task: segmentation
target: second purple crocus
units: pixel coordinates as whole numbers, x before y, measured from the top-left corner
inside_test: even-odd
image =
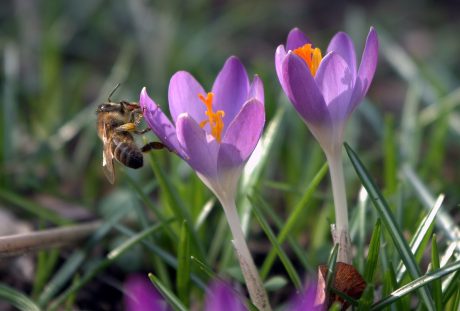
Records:
[[[268,299],[244,238],[235,204],[238,181],[244,165],[259,141],[265,121],[263,82],[256,75],[251,83],[245,69],[237,57],[229,57],[215,81],[211,92],[207,93],[189,72],[181,71],[174,74],[170,81],[168,97],[172,121],[163,113],[158,105],[149,97],[145,88],[141,91],[140,104],[144,112],[144,116],[149,126],[163,144],[189,164],[196,172],[199,177],[217,197],[222,205],[233,236],[233,242],[251,299],[260,310],[270,310]]]
[[[319,49],[297,28],[292,29],[288,36],[286,46],[282,45],[278,46],[275,55],[275,67],[282,88],[299,114],[321,146],[324,151],[329,165],[334,201],[336,222],[333,231],[334,243],[339,244],[338,260],[347,263],[351,263],[351,255],[348,228],[348,216],[341,153],[346,122],[353,111],[366,95],[376,70],[378,55],[378,41],[376,31],[371,27],[368,35],[359,67],[357,63],[354,45],[350,37],[344,32],[337,33],[330,42],[324,57]]]

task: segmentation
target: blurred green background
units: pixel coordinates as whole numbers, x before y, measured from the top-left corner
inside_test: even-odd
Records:
[[[141,87],[146,86],[154,99],[167,110],[167,88],[170,76],[178,70],[190,70],[208,89],[227,56],[234,55],[240,57],[251,75],[258,73],[265,83],[267,114],[270,119],[280,99],[280,89],[274,70],[273,56],[275,48],[284,41],[289,30],[295,26],[300,27],[323,51],[333,34],[340,30],[348,31],[356,43],[358,58],[370,25],[375,25],[381,37],[381,55],[375,80],[368,97],[376,114],[392,113],[397,123],[400,119],[404,102],[413,81],[416,95],[422,102],[420,107],[434,105],[444,96],[457,87],[460,64],[460,43],[457,36],[459,4],[453,1],[374,1],[361,4],[357,2],[283,1],[137,1],[18,1],[1,2],[0,9],[1,18],[2,78],[0,155],[2,188],[31,195],[44,192],[92,205],[102,192],[111,189],[103,179],[100,168],[101,146],[95,131],[95,106],[106,99],[117,83],[123,84],[113,98],[137,101]],[[366,151],[378,153],[379,142],[374,142],[384,124],[373,124],[368,118],[358,131],[364,134],[358,138],[365,140]],[[294,142],[307,146],[311,139],[304,129],[284,140],[288,146]],[[436,168],[438,173],[455,182],[454,170],[445,166]],[[458,139],[452,139],[447,150],[454,160],[458,155]],[[282,171],[283,161],[270,164]],[[286,127],[303,127],[300,121],[294,120],[295,124]],[[458,137],[458,119],[453,130]],[[419,139],[431,131],[418,133]],[[413,150],[418,156],[423,157],[417,150]],[[429,125],[421,130],[432,129]],[[303,152],[308,149],[296,148]]]
[[[264,82],[268,125],[281,105],[286,108],[279,134],[258,186],[259,192],[283,220],[325,160],[323,154],[281,91],[274,69],[274,53],[277,46],[284,43],[290,28],[299,27],[324,52],[331,37],[339,30],[347,31],[354,40],[359,62],[364,41],[371,25],[375,26],[380,40],[380,57],[376,75],[365,102],[357,110],[347,128],[346,139],[360,155],[391,199],[408,199],[406,214],[419,219],[419,209],[411,214],[412,194],[399,183],[405,178],[399,169],[405,163],[415,168],[421,178],[434,193],[446,193],[448,210],[454,219],[459,219],[460,149],[460,60],[459,19],[460,5],[459,1],[305,1],[297,0],[275,1],[176,1],[109,1],[95,0],[63,1],[43,0],[39,1],[18,0],[0,2],[1,90],[0,121],[0,207],[37,226],[49,225],[48,221],[34,219],[37,210],[44,209],[75,222],[102,217],[117,209],[143,206],[133,190],[133,184],[140,186],[151,197],[157,208],[162,208],[152,171],[147,167],[137,171],[117,167],[118,180],[115,186],[109,184],[102,173],[102,144],[96,134],[95,106],[105,101],[116,84],[122,84],[112,99],[137,101],[142,87],[146,86],[152,98],[167,111],[167,89],[170,77],[178,70],[188,70],[208,89],[226,59],[231,55],[239,56],[251,76],[258,73]],[[330,247],[327,219],[333,217],[328,178],[314,197],[316,205],[309,212],[324,216],[319,223],[305,214],[305,225],[297,229],[302,243],[308,250],[311,267],[327,258]],[[195,219],[211,195],[186,165],[163,151],[155,159],[191,207],[191,215]],[[346,160],[348,195],[352,209],[356,203],[360,183]],[[266,254],[267,243],[251,242],[257,254]],[[411,228],[413,218],[400,216],[402,225]],[[207,224],[208,228],[215,228],[220,211]],[[402,195],[396,198],[392,195],[403,187]],[[204,228],[200,236],[207,237]]]

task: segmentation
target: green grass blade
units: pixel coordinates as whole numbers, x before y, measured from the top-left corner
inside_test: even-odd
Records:
[[[397,184],[397,172],[396,157],[397,153],[396,148],[396,143],[397,141],[394,129],[395,128],[394,119],[391,115],[385,116],[384,141],[384,166],[385,186],[386,190],[385,194],[390,195],[396,192]]]
[[[206,273],[211,279],[215,279],[218,278],[218,277],[214,271],[213,272],[212,268],[197,258],[193,256],[190,257],[190,258],[192,262],[196,263],[202,271]]]
[[[177,270],[178,265],[178,261],[176,257],[165,250],[155,244],[145,239],[141,241],[144,246],[156,256],[158,256],[162,261],[175,270]],[[197,274],[191,273],[191,279],[198,288],[205,289],[206,285],[205,283]],[[137,234],[130,229],[122,225],[118,225],[114,228],[121,233],[127,236],[131,237]],[[164,280],[162,284],[165,284]]]
[[[435,204],[435,199],[428,189],[409,165],[404,165],[402,169],[403,174],[414,189],[421,202],[426,209],[431,209]],[[440,210],[436,218],[436,223],[448,238],[452,242],[456,241],[460,241],[460,229],[450,215],[442,210]],[[460,243],[456,242],[456,246],[458,251],[460,251]]]
[[[308,203],[312,197],[314,192],[328,171],[328,166],[326,162],[320,169],[313,179],[300,200],[296,205],[293,210],[290,214],[284,225],[281,229],[276,239],[278,244],[282,244],[288,237],[292,229],[298,225],[298,223],[302,221],[302,217],[298,217],[304,213]],[[262,279],[266,278],[276,258],[277,251],[273,248],[268,254],[263,264],[260,272]]]
[[[278,242],[275,235],[271,229],[268,223],[253,200],[251,199],[253,203],[253,212],[257,220],[267,236],[275,250],[287,272],[296,289],[301,290],[302,286],[299,275],[297,273],[292,263],[289,258],[284,251],[282,247]]]
[[[6,285],[0,283],[0,296],[1,300],[9,303],[13,306],[17,308],[22,311],[39,311],[41,310],[39,306],[25,295],[22,293]]]
[[[287,235],[286,241],[292,249],[295,254],[300,262],[300,264],[308,270],[314,272],[315,270],[309,263],[304,249],[292,235]],[[270,220],[273,221],[274,225],[277,227],[278,231],[282,230],[285,225],[285,220],[278,216],[272,209],[269,205],[261,196],[256,193],[254,196],[261,204],[260,205],[261,211],[266,215],[270,215]],[[274,254],[276,257],[276,252]]]
[[[123,210],[104,222],[95,232],[89,240],[84,250],[74,252],[54,275],[52,279],[47,283],[39,297],[38,302],[40,306],[45,306],[49,301],[75,274],[78,269],[84,261],[88,254],[93,248],[96,245],[101,241],[101,239],[107,235],[115,224],[127,213]]]
[[[173,210],[175,214],[178,219],[185,219],[187,222],[187,228],[188,230],[194,245],[199,253],[197,257],[205,258],[204,248],[198,236],[193,224],[194,224],[190,213],[185,204],[167,177],[163,170],[155,159],[154,153],[151,153],[149,160],[151,166],[154,172],[156,178],[159,184],[162,194],[164,194],[168,203]]]
[[[371,310],[380,310],[384,308],[398,300],[402,297],[412,292],[417,289],[422,288],[426,288],[426,285],[434,281],[438,280],[442,277],[446,275],[460,270],[460,261],[457,261],[445,266],[439,270],[433,271],[405,285],[394,291],[389,295],[376,303],[372,306]]]
[[[249,226],[252,206],[247,198],[253,194],[253,190],[263,175],[263,171],[273,152],[272,149],[276,146],[275,141],[280,135],[282,122],[285,112],[285,106],[283,105],[278,108],[274,117],[267,126],[264,133],[251,156],[245,166],[242,173],[239,193],[242,199],[238,205],[241,211],[241,220],[243,231],[246,232]],[[226,251],[229,252],[230,248]]]
[[[92,278],[105,269],[124,253],[132,247],[147,237],[151,234],[158,230],[163,226],[173,221],[171,218],[169,221],[162,223],[154,225],[148,228],[133,236],[123,243],[108,253],[105,259],[99,262],[86,273],[79,281],[74,283],[74,284],[58,297],[53,302],[50,306],[48,310],[54,310],[62,304],[69,296],[73,294],[80,289],[92,279]]]
[[[339,247],[337,243],[332,250],[328,260],[327,266],[326,287],[326,295],[330,295],[329,294],[334,283],[335,275],[335,270],[338,252]]]
[[[455,297],[453,301],[452,302],[452,306],[451,310],[459,310],[460,308],[460,285],[457,290],[456,296]]]
[[[374,291],[375,289],[373,284],[368,284],[365,289],[361,297],[358,302],[359,303],[358,308],[359,311],[369,310],[369,309],[372,304],[374,300]]]
[[[447,304],[447,303],[451,298],[460,288],[460,282],[458,281],[460,278],[460,270],[453,274],[454,275],[447,277],[450,278],[451,276],[451,282],[449,282],[446,286],[445,288],[443,285],[443,298],[442,296],[443,305]]]
[[[442,291],[441,280],[435,280],[432,285],[433,293],[433,297],[435,302],[436,310],[442,310]],[[432,270],[435,271],[440,269],[440,262],[438,248],[436,238],[436,234],[433,234],[432,239],[432,243],[431,262]]]
[[[39,219],[49,221],[54,224],[59,225],[66,225],[74,223],[69,220],[63,218],[56,213],[36,203],[14,193],[0,188],[0,199],[17,206],[21,208],[32,215],[37,216]]]
[[[180,300],[186,305],[188,305],[189,297],[190,273],[190,240],[187,228],[186,221],[183,221],[178,248],[177,254],[178,260],[178,265],[176,277],[177,290]]]
[[[187,311],[187,309],[181,302],[178,297],[177,297],[166,287],[164,285],[156,276],[149,272],[148,276],[149,278],[153,284],[161,294],[174,309],[174,310],[183,311]]]
[[[413,279],[417,279],[421,274],[417,265],[415,258],[412,253],[407,242],[401,232],[395,221],[390,209],[386,201],[376,186],[356,154],[346,142],[345,147],[349,157],[363,185],[366,189],[372,201],[380,216],[385,227],[388,231],[409,273]],[[429,310],[434,310],[434,304],[430,294],[427,288],[421,286],[419,293],[425,304]]]
[[[380,219],[378,219],[373,231],[370,242],[369,247],[368,255],[365,268],[363,277],[367,283],[373,283],[375,272],[377,268],[378,260],[380,251],[381,229],[381,223]]]
[[[417,229],[410,243],[411,253],[415,254],[416,260],[422,257],[424,249],[428,242],[432,232],[433,228],[433,224],[435,220],[436,216],[442,205],[444,199],[444,195],[440,195],[436,201],[434,205],[428,214],[423,219]],[[406,270],[405,266],[401,263],[398,267],[397,271],[397,280],[400,281],[403,277]]]

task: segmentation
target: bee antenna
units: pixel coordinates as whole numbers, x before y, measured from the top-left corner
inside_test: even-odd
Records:
[[[111,92],[108,97],[108,102],[111,102],[111,96],[114,94],[121,84],[119,82]]]

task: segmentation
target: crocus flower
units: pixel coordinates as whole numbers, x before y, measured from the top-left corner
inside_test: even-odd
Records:
[[[344,32],[337,33],[332,39],[323,58],[320,48],[314,46],[308,38],[297,27],[290,31],[287,40],[286,47],[282,45],[278,46],[275,55],[276,70],[281,86],[299,114],[321,146],[325,153],[329,164],[335,207],[336,224],[333,233],[334,243],[339,243],[338,261],[351,263],[350,241],[348,231],[348,216],[341,153],[345,124],[352,112],[362,100],[369,88],[376,69],[378,54],[378,41],[376,31],[371,27],[368,35],[359,67],[357,65],[354,45],[350,37]]]
[[[246,311],[247,309],[242,302],[240,298],[232,289],[229,285],[225,283],[220,281],[215,281],[210,287],[208,291],[206,296],[205,307],[204,311],[217,311],[222,310],[242,311]]]
[[[162,143],[188,163],[196,172],[199,177],[215,194],[223,206],[233,237],[233,242],[252,302],[261,310],[270,310],[267,296],[247,246],[235,206],[235,200],[238,181],[245,163],[253,151],[261,135],[265,121],[263,83],[256,75],[250,84],[246,70],[236,57],[229,57],[213,84],[212,91],[207,93],[189,72],[179,71],[171,78],[169,88],[169,109],[172,116],[173,124],[148,95],[145,88],[141,91],[140,102],[146,122]]]
[[[377,35],[373,27],[371,27],[365,45],[360,66],[357,66],[354,44],[350,37],[344,32],[337,33],[330,42],[324,58],[319,48],[315,47],[309,39],[297,27],[291,30],[287,39],[286,47],[282,45],[278,46],[275,55],[276,70],[281,86],[299,114],[326,152],[330,152],[335,148],[341,148],[345,123],[354,109],[361,102],[368,90],[376,69],[378,54],[378,42]]]
[[[179,71],[171,78],[169,88],[169,107],[174,125],[170,121],[155,103],[148,95],[145,88],[141,91],[140,104],[144,111],[144,116],[149,126],[158,137],[170,150],[175,152],[191,166],[202,180],[216,195],[221,201],[235,198],[238,180],[244,164],[254,149],[260,137],[265,121],[263,85],[258,76],[250,83],[246,70],[236,57],[230,57],[216,78],[211,92],[206,93],[204,89],[189,72]]]
[[[131,274],[127,279],[124,284],[124,310],[129,311],[147,311],[154,310],[163,311],[170,310],[160,296],[156,290],[154,286],[147,277],[139,274]]]
[[[317,290],[317,285],[314,283],[309,283],[307,285],[302,293],[296,295],[291,301],[288,308],[285,310],[294,311],[319,311],[323,309],[322,305],[321,305],[316,302]]]

